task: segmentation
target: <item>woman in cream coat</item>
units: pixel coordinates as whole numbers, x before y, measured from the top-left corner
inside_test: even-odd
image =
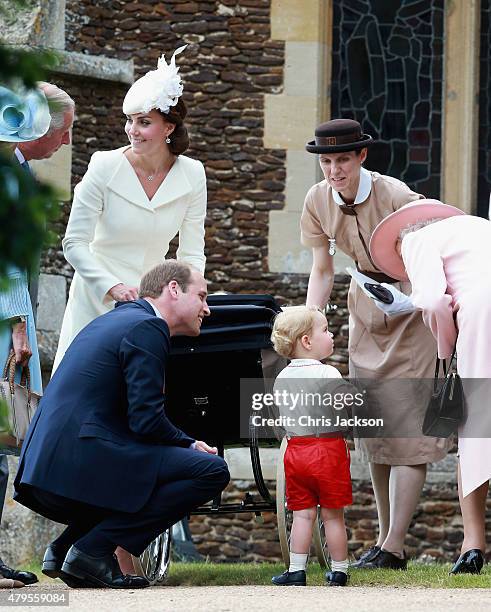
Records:
[[[75,188],[73,204],[63,244],[65,257],[75,270],[61,331],[53,372],[70,344],[79,331],[95,318],[113,308],[115,302],[136,299],[140,279],[144,273],[164,259],[168,251],[170,241],[179,233],[178,259],[190,263],[203,273],[205,265],[204,248],[204,224],[206,212],[206,176],[202,163],[182,155],[189,145],[187,131],[183,123],[186,113],[185,105],[179,98],[182,88],[174,57],[182,48],[175,53],[169,65],[161,58],[158,69],[147,73],[130,88],[123,103],[123,112],[128,116],[125,129],[131,145],[112,151],[98,152],[93,155],[84,178]]]

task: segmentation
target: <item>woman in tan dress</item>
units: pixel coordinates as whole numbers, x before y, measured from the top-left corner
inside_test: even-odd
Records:
[[[368,249],[371,233],[382,219],[405,204],[423,197],[409,189],[406,184],[394,178],[367,171],[362,166],[367,156],[367,148],[372,142],[372,137],[361,133],[360,123],[352,120],[336,119],[320,125],[315,131],[315,140],[307,145],[307,151],[318,155],[325,180],[313,186],[307,194],[301,220],[301,238],[303,244],[313,249],[313,264],[308,284],[307,305],[325,306],[329,300],[334,280],[333,255],[338,248],[354,260],[359,270],[379,282],[397,282],[382,274],[372,262]],[[355,567],[406,569],[407,563],[404,547],[404,540],[425,481],[427,463],[441,460],[446,454],[447,446],[444,440],[420,437],[363,439],[360,445],[362,453],[369,463],[378,514],[379,534],[378,541],[361,556]],[[363,379],[433,378],[436,350],[435,340],[425,327],[419,311],[388,319],[352,280],[348,297],[349,321],[349,360],[350,376]],[[410,293],[410,283],[397,283],[396,287],[406,294]],[[404,399],[394,398],[399,410]],[[407,411],[413,407],[407,398]]]

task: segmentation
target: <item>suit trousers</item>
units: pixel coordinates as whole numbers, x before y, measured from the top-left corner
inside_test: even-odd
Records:
[[[52,510],[63,511],[67,517],[68,528],[65,533],[70,534],[69,541],[65,541],[65,548],[85,539],[82,550],[91,555],[89,543],[97,544],[96,548],[98,552],[110,542],[113,550],[119,545],[135,556],[139,556],[158,535],[183,518],[198,506],[212,499],[222,491],[229,482],[230,476],[225,461],[220,457],[188,448],[163,446],[159,448],[161,452],[161,462],[156,484],[147,501],[139,511],[133,513],[117,512],[109,509],[92,506],[36,489],[33,492],[39,503]],[[128,497],[132,494],[131,482],[128,482]]]
[[[6,455],[0,455],[0,522],[1,520],[5,501],[8,482],[9,472],[8,460]]]

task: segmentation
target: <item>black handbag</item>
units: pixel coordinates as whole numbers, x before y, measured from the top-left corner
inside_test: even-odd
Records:
[[[448,371],[446,367],[445,360],[443,360],[443,371],[445,376],[443,379],[439,379],[440,363],[440,358],[436,360],[435,376],[432,395],[427,408],[422,428],[422,432],[426,436],[444,438],[448,438],[451,434],[456,432],[459,426],[464,421],[464,395],[462,381],[456,371],[452,371],[452,363],[455,356],[456,350],[455,347],[450,361]]]

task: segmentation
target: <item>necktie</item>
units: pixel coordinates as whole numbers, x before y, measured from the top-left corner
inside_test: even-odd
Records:
[[[23,170],[30,174],[32,174],[29,164],[27,160],[25,160],[25,161],[21,163],[21,168],[22,166]]]
[[[340,210],[345,214],[347,215],[356,216],[357,214],[355,210],[355,206],[354,205],[350,205],[342,204],[343,205],[339,205]]]

